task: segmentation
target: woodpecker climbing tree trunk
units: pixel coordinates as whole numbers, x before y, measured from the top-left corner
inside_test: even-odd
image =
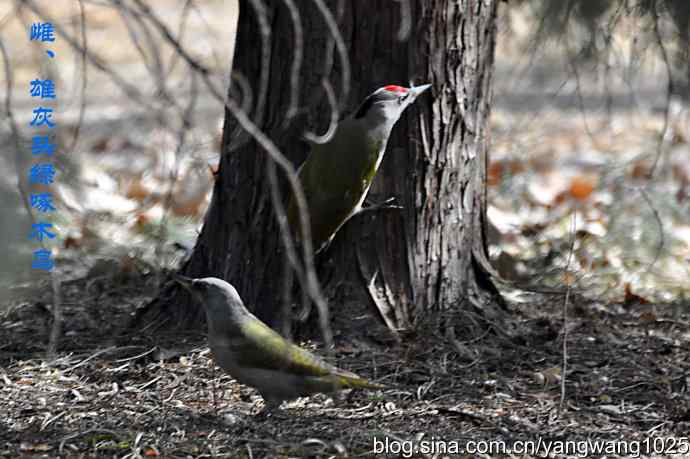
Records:
[[[382,197],[395,196],[404,207],[402,213],[367,216],[358,221],[359,226],[350,237],[361,242],[358,246],[360,270],[369,285],[371,293],[390,326],[405,329],[429,314],[430,309],[466,313],[500,322],[504,305],[493,283],[488,257],[486,235],[486,171],[496,31],[497,0],[436,0],[411,3],[411,29],[408,43],[396,43],[394,31],[400,26],[399,12],[377,7],[377,15],[368,15],[363,11],[355,12],[343,26],[345,35],[350,37],[351,55],[359,57],[353,62],[353,75],[367,75],[371,69],[380,69],[380,75],[373,75],[375,83],[386,81],[404,82],[406,77],[433,85],[431,97],[423,98],[394,130],[378,181],[372,191]],[[397,49],[395,54],[379,53],[379,49]]]
[[[351,73],[348,107],[350,111],[371,91],[386,84],[432,83],[434,87],[408,110],[393,130],[383,162],[369,196],[377,202],[394,196],[403,209],[367,212],[351,219],[339,232],[329,250],[319,259],[320,277],[330,279],[325,291],[332,299],[342,280],[355,281],[372,301],[365,311],[357,311],[331,300],[331,316],[346,321],[363,313],[379,317],[392,330],[411,329],[426,318],[454,318],[467,313],[465,324],[477,324],[482,317],[489,323],[499,323],[504,309],[492,279],[485,232],[486,198],[486,169],[498,0],[431,0],[409,2],[409,15],[401,13],[400,3],[379,0],[365,2],[326,1],[339,26],[350,61]],[[299,45],[295,41],[295,19],[283,0],[264,0],[266,17],[259,21],[253,2],[241,0],[234,66],[252,87],[252,118],[297,166],[305,157],[307,148],[298,138],[307,128],[324,133],[330,113],[321,81],[325,77],[341,95],[343,66],[326,20],[314,2],[294,2],[300,20],[302,63],[297,81],[298,115],[286,122],[293,89],[289,76]],[[272,324],[279,311],[284,288],[281,242],[271,203],[269,183],[266,177],[268,155],[252,140],[235,149],[230,148],[237,139],[237,122],[226,110],[221,160],[211,204],[194,252],[181,271],[190,276],[220,276],[235,285],[247,304],[263,319]],[[188,311],[199,311],[195,304],[179,304],[171,311],[178,321],[194,322]]]

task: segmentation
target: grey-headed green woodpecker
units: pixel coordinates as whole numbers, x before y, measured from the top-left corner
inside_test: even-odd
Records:
[[[310,218],[313,246],[316,253],[327,247],[337,232],[347,220],[360,210],[385,153],[387,142],[393,127],[405,109],[432,85],[428,84],[409,88],[393,85],[388,85],[378,89],[367,97],[352,116],[340,122],[333,136],[326,143],[312,144],[312,151],[299,170],[299,177],[306,199]],[[288,203],[287,214],[289,225],[294,234],[301,240],[300,221],[295,198],[291,196]]]
[[[212,277],[195,279],[177,275],[173,278],[189,291],[204,307],[207,320],[209,345],[215,362],[239,382],[257,389],[264,399],[266,410],[270,411],[280,406],[283,401],[317,393],[328,393],[347,388],[382,389],[381,385],[375,384],[355,374],[329,364],[313,354],[286,340],[249,312],[234,287],[223,280]]]

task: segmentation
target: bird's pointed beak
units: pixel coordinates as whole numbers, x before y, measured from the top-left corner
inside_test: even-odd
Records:
[[[431,84],[423,84],[425,85],[415,86],[411,86],[409,89],[415,99],[424,92],[432,86]]]
[[[195,280],[191,278],[180,274],[173,274],[173,280],[175,281],[181,285],[186,289],[190,291],[194,290],[193,289],[192,286],[194,281]]]

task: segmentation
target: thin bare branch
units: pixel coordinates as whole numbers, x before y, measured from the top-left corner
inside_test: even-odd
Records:
[[[247,114],[251,108],[253,100],[253,94],[250,83],[246,77],[242,73],[235,69],[232,73],[232,80],[236,81],[240,89],[241,93],[240,95],[242,103],[241,108]]]
[[[304,41],[304,34],[300,14],[293,0],[283,0],[290,13],[290,16],[293,23],[294,39],[293,56],[290,77],[290,100],[286,115],[286,124],[298,113],[299,99],[299,75],[303,59]]]
[[[322,137],[309,131],[305,132],[302,136],[307,140],[316,144],[323,144],[328,142],[332,138],[336,131],[339,119],[339,113],[335,93],[329,81],[325,77],[321,82],[324,89],[327,95],[331,111],[331,116],[328,129]]]
[[[56,33],[66,41],[71,47],[84,55],[88,60],[90,64],[100,71],[108,75],[111,79],[124,93],[127,97],[149,109],[155,109],[143,96],[137,87],[128,83],[126,79],[103,62],[100,58],[85,48],[73,37],[65,31],[58,21],[51,21],[35,3],[33,0],[23,0],[20,5],[25,5],[30,9],[38,16],[44,20],[52,22]]]
[[[566,38],[566,47],[568,62],[575,78],[576,90],[576,94],[581,115],[583,120],[583,124],[585,131],[592,140],[594,140],[594,134],[589,125],[587,118],[587,111],[584,102],[582,91],[581,79],[576,60],[577,58],[570,46],[570,40]]]
[[[306,289],[317,306],[319,313],[320,324],[326,345],[330,348],[333,343],[332,333],[330,329],[327,306],[320,289],[314,266],[313,249],[306,198],[295,170],[291,163],[279,150],[266,134],[259,129],[240,108],[232,98],[228,98],[225,105],[236,120],[257,142],[281,168],[285,174],[299,210],[300,222],[303,238],[302,244],[304,252],[305,271],[306,285],[301,286]],[[282,201],[278,200],[275,210],[279,219],[284,217],[285,211]],[[287,246],[286,252],[294,251],[287,256],[296,258],[293,246]]]
[[[79,94],[80,102],[79,115],[74,131],[71,144],[66,149],[67,152],[73,152],[78,142],[86,111],[86,91],[88,84],[88,68],[86,60],[87,58],[85,52],[79,53],[81,57],[80,63],[81,73],[81,78],[80,96]],[[80,29],[80,34],[82,42],[81,46],[83,50],[89,49],[88,48],[86,29],[86,18],[83,0],[78,0],[80,21],[79,25]]]
[[[48,356],[52,358],[56,355],[59,345],[62,329],[63,316],[62,313],[62,306],[61,283],[56,274],[51,270],[50,274],[51,282],[51,286],[53,297],[53,305],[52,309],[53,321],[51,328],[47,352]]]
[[[648,205],[653,215],[657,225],[659,234],[659,239],[653,260],[647,265],[646,271],[649,272],[653,267],[659,259],[662,251],[665,244],[664,227],[660,216],[651,199],[648,194],[644,188],[640,188],[639,190],[643,198]]]
[[[196,6],[192,0],[186,0],[182,8],[178,25],[178,28],[176,36],[178,41],[183,42],[186,30],[186,24],[191,12]],[[169,75],[174,71],[177,65],[181,61],[178,54],[174,53],[167,67],[164,71],[164,74]],[[199,17],[203,20],[203,16],[199,14]]]
[[[574,248],[576,237],[576,224],[577,212],[575,208],[571,217],[570,240],[568,256],[564,270],[564,280],[566,284],[566,290],[564,298],[563,311],[563,332],[562,355],[561,381],[560,392],[559,412],[563,411],[566,395],[566,382],[568,354],[567,348],[568,332],[568,306],[572,283],[570,277],[570,267],[574,252]]]
[[[142,18],[140,14],[137,14],[129,8],[120,0],[112,0],[117,7],[116,9],[121,19],[127,30],[131,42],[134,46],[141,58],[142,63],[153,77],[154,81],[159,82],[163,73],[162,68],[162,63],[159,56],[160,52],[155,45],[151,32]],[[148,53],[138,36],[139,32],[135,27],[138,27],[145,39],[149,49]],[[136,22],[136,25],[132,22]]]
[[[401,42],[407,40],[410,34],[412,26],[412,19],[410,0],[393,0],[400,3],[400,14],[401,18],[400,27],[397,33],[397,40]]]
[[[17,179],[17,184],[21,199],[31,222],[35,224],[37,221],[32,209],[30,199],[23,178],[20,168],[22,148],[21,147],[21,135],[12,110],[12,101],[13,77],[9,56],[4,46],[2,38],[0,40],[0,53],[2,54],[5,65],[6,88],[7,92],[5,102],[5,107],[7,116],[10,123],[10,127],[15,148],[15,160]],[[53,268],[49,272],[53,299],[52,312],[53,320],[47,351],[48,357],[53,357],[58,348],[62,325],[61,284]],[[39,244],[43,250],[49,250],[46,246],[44,240],[39,240]],[[20,13],[22,9],[18,8],[16,12]]]
[[[273,142],[241,108],[233,97],[224,97],[211,79],[210,71],[190,55],[173,35],[164,23],[145,5],[141,6],[141,0],[134,0],[139,5],[161,34],[189,65],[191,69],[199,73],[213,96],[222,101],[227,109],[240,125],[268,154],[271,160],[275,161],[285,175],[296,203],[298,210],[301,233],[303,237],[302,244],[306,285],[302,285],[316,305],[319,312],[319,320],[325,342],[330,348],[332,345],[332,333],[330,329],[326,302],[321,292],[314,264],[314,252],[306,198],[295,169],[290,161],[284,156]],[[277,201],[275,211],[278,218],[286,212],[281,199]],[[289,252],[295,248],[292,244],[284,248]],[[296,259],[296,252],[286,255]],[[264,6],[257,0],[251,0],[260,6]]]
[[[323,0],[313,0],[323,17],[329,29],[332,38],[335,42],[336,48],[338,52],[342,68],[341,83],[341,92],[338,106],[342,112],[345,107],[350,89],[351,71],[346,44],[341,34],[336,20],[333,16],[330,10],[325,4]],[[339,5],[339,11],[343,10],[342,1]],[[329,43],[328,50],[331,47]],[[327,58],[326,63],[330,61]]]
[[[12,109],[12,101],[14,78],[11,68],[10,58],[4,44],[4,40],[0,38],[0,53],[3,58],[6,85],[5,106],[5,111],[12,135],[12,141],[15,147],[15,164],[18,184],[18,188],[22,202],[32,222],[36,222],[30,203],[20,168],[21,160],[22,145],[21,134]]]
[[[668,131],[669,125],[671,98],[674,91],[674,85],[670,59],[666,48],[663,41],[659,27],[659,6],[655,1],[652,15],[654,35],[661,53],[662,59],[664,63],[667,75],[667,84],[665,98],[663,124],[658,140],[656,153],[654,161],[648,175],[649,180],[653,178],[655,174],[661,157],[663,153],[663,146]]]
[[[256,105],[254,109],[253,123],[256,125],[262,125],[264,117],[264,111],[268,90],[268,85],[270,69],[271,51],[271,31],[265,6],[261,0],[250,0],[255,13],[255,16],[259,24],[261,40],[261,69],[256,100]]]

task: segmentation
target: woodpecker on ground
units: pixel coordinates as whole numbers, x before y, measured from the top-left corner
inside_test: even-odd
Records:
[[[383,389],[381,385],[375,384],[355,374],[338,368],[325,362],[315,355],[286,340],[266,325],[247,310],[235,288],[223,280],[211,277],[195,279],[177,275],[173,278],[189,291],[196,300],[203,304],[206,313],[209,345],[216,363],[240,383],[256,388],[264,399],[267,412],[279,407],[283,401],[317,393],[328,393],[347,388]]]
[[[299,176],[307,202],[314,251],[318,252],[326,248],[342,225],[360,209],[382,160],[391,131],[404,110],[414,102],[416,98],[432,85],[427,84],[409,88],[393,85],[389,85],[378,89],[366,98],[354,115],[340,122],[333,136],[325,143],[312,145],[312,151],[299,170]],[[295,198],[291,195],[287,210],[288,222],[293,233],[301,240],[300,220]]]

